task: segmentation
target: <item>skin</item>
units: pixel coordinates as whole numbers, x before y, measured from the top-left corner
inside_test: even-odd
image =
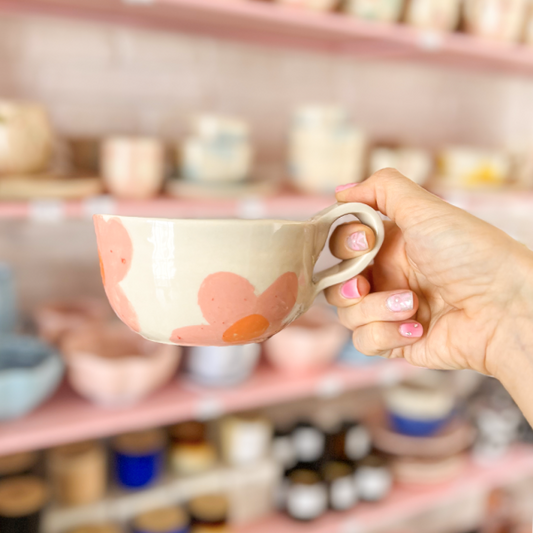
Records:
[[[356,348],[365,354],[407,359],[413,365],[436,369],[472,369],[499,379],[513,397],[529,421],[533,423],[533,279],[533,252],[498,229],[445,202],[418,186],[395,170],[383,169],[362,183],[337,192],[338,202],[363,202],[387,216],[385,242],[372,267],[356,278],[360,298],[344,298],[340,284],[326,290],[327,301],[338,307],[341,322],[353,331],[353,341]],[[366,252],[350,250],[348,237],[355,232],[365,231],[370,249],[376,241],[370,229],[358,223],[349,223],[341,226],[332,235],[330,247],[335,256],[345,260]],[[412,309],[394,311],[386,304],[389,297],[409,298],[412,294]],[[413,334],[405,337],[405,323]]]

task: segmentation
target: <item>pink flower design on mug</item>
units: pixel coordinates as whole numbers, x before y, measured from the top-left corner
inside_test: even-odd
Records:
[[[133,254],[133,247],[131,239],[119,218],[111,218],[106,222],[101,215],[95,215],[94,219],[96,232],[99,246],[98,250],[102,280],[107,297],[113,309],[120,319],[134,331],[139,332],[139,324],[136,311],[119,284],[126,276],[131,266]]]
[[[241,276],[230,272],[217,272],[206,277],[200,287],[198,294],[198,303],[208,324],[182,327],[174,330],[169,340],[175,344],[216,345],[221,343],[240,344],[262,341],[278,332],[296,303],[298,292],[298,278],[294,272],[286,272],[278,278],[259,297],[255,293],[255,289],[249,281]]]

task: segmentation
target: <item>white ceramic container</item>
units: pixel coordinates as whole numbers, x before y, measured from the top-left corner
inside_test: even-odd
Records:
[[[452,31],[456,29],[460,20],[461,0],[408,0],[405,18],[406,22],[411,25],[425,30],[444,31]]]
[[[383,22],[397,22],[401,15],[404,4],[404,0],[347,0],[344,4],[343,10],[347,13],[362,19]]]

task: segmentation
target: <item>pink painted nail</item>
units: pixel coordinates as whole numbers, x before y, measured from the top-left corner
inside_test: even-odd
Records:
[[[350,184],[345,184],[337,186],[335,190],[336,193],[343,191],[356,186],[357,185],[359,185],[356,183],[348,183]]]
[[[354,278],[344,283],[341,287],[340,291],[342,296],[347,299],[357,299],[361,297],[359,292],[357,278]]]
[[[409,311],[412,310],[414,305],[412,292],[405,292],[390,296],[387,300],[386,304],[389,310],[395,312]]]
[[[351,250],[358,251],[363,251],[368,250],[368,242],[364,231],[360,231],[352,234],[347,238],[347,245]]]
[[[399,330],[400,334],[405,337],[420,338],[423,334],[423,329],[422,325],[416,322],[408,322],[400,325]]]

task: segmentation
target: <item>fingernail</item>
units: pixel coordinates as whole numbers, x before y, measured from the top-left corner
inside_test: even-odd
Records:
[[[343,191],[356,186],[357,185],[359,185],[356,183],[348,183],[350,184],[345,184],[337,186],[335,190],[336,193]]]
[[[400,325],[399,330],[400,334],[405,337],[418,338],[422,337],[423,333],[423,329],[422,325],[416,322],[403,323],[405,324]]]
[[[412,292],[406,292],[397,294],[391,296],[387,299],[386,304],[389,310],[395,312],[399,312],[413,310],[414,305]]]
[[[347,239],[347,245],[351,250],[358,251],[363,251],[368,250],[368,243],[365,231],[361,231],[351,234]]]
[[[359,292],[357,278],[354,278],[344,283],[341,287],[340,291],[342,296],[347,299],[357,299],[361,297]]]

